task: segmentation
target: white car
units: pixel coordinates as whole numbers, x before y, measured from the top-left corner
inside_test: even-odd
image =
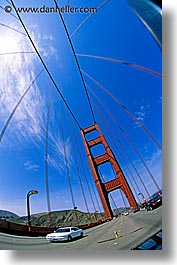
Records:
[[[83,236],[83,230],[78,228],[79,227],[61,227],[59,228],[55,231],[54,232],[49,234],[46,236],[46,240],[49,240],[50,242],[59,241],[70,241],[74,238],[81,237]]]

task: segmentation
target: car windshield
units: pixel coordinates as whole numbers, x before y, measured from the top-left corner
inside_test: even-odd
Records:
[[[70,232],[70,228],[58,228],[55,232],[57,233]]]

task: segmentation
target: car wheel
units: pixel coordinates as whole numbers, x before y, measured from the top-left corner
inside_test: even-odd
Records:
[[[150,210],[153,210],[152,206],[151,208],[150,206]]]
[[[68,241],[71,242],[72,240],[72,238],[69,234],[68,239]]]

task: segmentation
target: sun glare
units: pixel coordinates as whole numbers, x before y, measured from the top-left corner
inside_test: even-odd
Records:
[[[14,34],[12,35],[4,35],[0,37],[0,52],[1,54],[5,53],[18,52],[19,48],[19,41],[16,35]]]

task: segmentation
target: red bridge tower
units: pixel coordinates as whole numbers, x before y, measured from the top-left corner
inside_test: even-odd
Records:
[[[93,124],[95,125],[89,127],[85,129],[82,129],[81,132],[86,150],[90,166],[99,195],[106,215],[107,220],[108,219],[112,219],[113,217],[113,213],[110,204],[108,196],[108,193],[112,191],[117,189],[121,189],[124,193],[127,198],[128,202],[129,200],[130,207],[134,208],[138,207],[137,203],[131,190],[119,165],[115,157],[106,140],[100,130],[97,124]],[[107,182],[103,183],[98,172],[98,166],[107,162],[111,163],[116,175],[116,178],[113,179]],[[92,156],[91,149],[92,147],[98,145],[98,144],[102,144],[105,150],[105,153],[99,156],[95,157]],[[97,132],[99,136],[91,140],[87,141],[86,136],[89,133],[93,131],[97,131]]]

